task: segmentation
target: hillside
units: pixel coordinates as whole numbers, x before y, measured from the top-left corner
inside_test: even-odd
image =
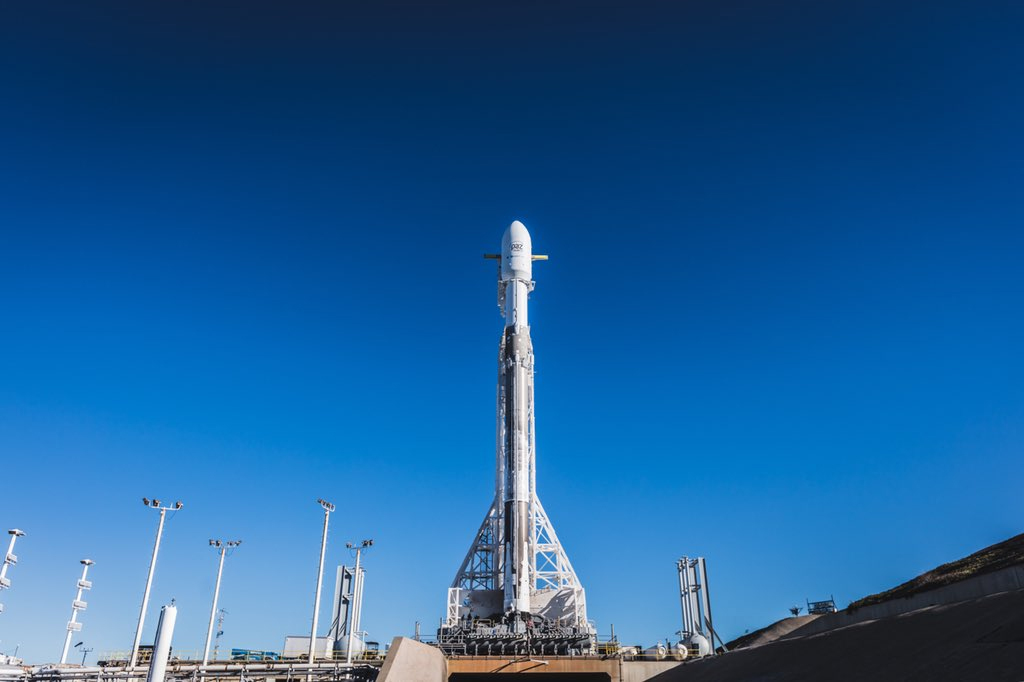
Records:
[[[1020,534],[1002,542],[992,545],[966,557],[937,567],[887,591],[867,596],[853,602],[847,607],[847,611],[853,611],[863,607],[910,596],[1014,565],[1024,564],[1024,534]]]
[[[727,643],[727,647],[730,651],[751,646],[755,646],[773,641],[788,634],[820,616],[814,615],[805,615],[785,618],[765,627],[743,635]]]
[[[895,617],[871,621],[810,636],[789,636],[765,645],[744,648],[713,658],[686,664],[653,678],[651,682],[734,682],[749,681],[770,682],[862,682],[866,680],[892,680],[930,682],[1018,682],[1024,679],[1024,590],[1015,590],[955,604],[930,607]]]
[[[889,590],[860,599],[838,614],[786,618],[731,642],[729,654],[685,664],[654,679],[660,682],[725,682],[753,680],[769,682],[899,680],[978,682],[1021,682],[1024,676],[1024,533],[932,570]]]

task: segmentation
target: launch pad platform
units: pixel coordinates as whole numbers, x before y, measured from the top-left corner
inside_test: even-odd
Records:
[[[549,621],[542,618],[532,617],[520,620],[496,621],[463,618],[450,625],[444,625],[439,629],[436,644],[446,655],[505,656],[549,655],[554,656],[584,655],[595,651],[595,636],[589,628],[582,628],[570,622]]]

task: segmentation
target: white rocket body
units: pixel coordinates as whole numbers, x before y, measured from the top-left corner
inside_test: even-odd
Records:
[[[495,493],[493,501],[449,590],[447,625],[453,627],[462,619],[475,617],[488,618],[511,616],[521,629],[533,616],[552,622],[569,623],[585,632],[592,630],[586,618],[585,594],[536,492],[534,406],[534,358],[528,315],[528,298],[535,285],[532,276],[533,261],[547,258],[533,255],[531,236],[522,222],[514,221],[503,234],[498,272],[498,304],[505,321],[498,356]]]
[[[499,355],[498,457],[504,461],[498,463],[499,470],[504,470],[504,480],[499,482],[505,522],[504,600],[505,611],[531,613],[531,549],[530,506],[534,484],[533,377],[534,361],[528,323],[528,296],[534,285],[532,278],[532,245],[529,233],[521,222],[515,220],[503,234],[500,269],[499,296],[504,299],[505,328]]]

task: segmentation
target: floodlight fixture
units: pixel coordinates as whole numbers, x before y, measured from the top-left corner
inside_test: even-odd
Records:
[[[9,534],[15,537],[22,537],[26,535],[26,533],[19,529],[16,528],[7,530]]]

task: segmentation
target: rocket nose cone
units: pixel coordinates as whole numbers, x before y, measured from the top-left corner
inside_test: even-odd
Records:
[[[532,242],[530,234],[524,224],[517,220],[511,223],[504,233],[502,241],[502,250],[503,254],[514,255],[529,255],[532,251]]]
[[[522,222],[515,220],[509,226],[506,231],[505,236],[511,240],[519,240],[517,241],[529,240],[530,236],[528,230]]]
[[[518,278],[529,280],[532,274],[532,241],[528,231],[523,223],[517,220],[511,223],[504,233],[502,241],[502,279]]]

